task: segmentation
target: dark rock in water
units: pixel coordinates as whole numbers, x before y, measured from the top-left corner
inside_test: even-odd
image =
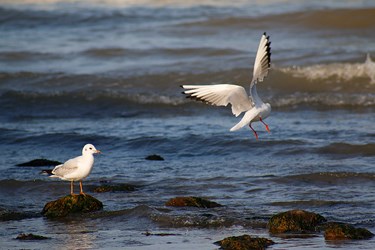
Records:
[[[317,227],[322,223],[326,221],[324,217],[318,214],[301,210],[291,210],[286,212],[280,213],[272,216],[268,223],[269,232],[274,234],[283,233],[308,233],[317,231]]]
[[[236,236],[228,237],[220,241],[215,242],[215,244],[220,245],[222,250],[260,250],[265,249],[269,246],[275,244],[273,241],[266,238],[252,237],[249,235],[244,235],[240,236]]]
[[[136,189],[137,188],[133,185],[127,184],[120,184],[116,185],[103,185],[95,188],[94,191],[95,192],[99,193],[108,192],[118,192],[131,191],[135,191]]]
[[[62,164],[61,162],[55,161],[44,159],[33,159],[35,160],[31,160],[31,161],[15,165],[18,166],[30,166],[34,167],[45,166],[56,166]]]
[[[30,234],[19,234],[16,238],[16,239],[21,240],[45,240],[50,238],[47,237],[38,235]]]
[[[32,213],[26,213],[22,212],[10,211],[6,209],[0,208],[0,221],[1,221],[20,220],[30,218],[37,217],[37,215]]]
[[[373,237],[375,235],[366,229],[362,228],[356,228],[353,226],[348,224],[331,222],[333,223],[328,223],[326,227],[324,236],[326,240],[347,240],[345,239],[356,240],[369,239]]]
[[[160,161],[164,161],[164,158],[158,155],[154,154],[155,155],[150,155],[145,158],[147,160]]]
[[[48,202],[44,207],[41,213],[48,218],[57,218],[64,217],[70,214],[75,213],[84,213],[97,211],[103,208],[102,202],[91,196],[86,194],[82,194],[78,195],[68,195],[59,199],[55,201]]]
[[[179,236],[183,234],[166,233],[152,233],[148,231],[147,230],[144,234],[143,232],[143,235],[148,236],[162,236],[160,237],[169,236]]]
[[[208,208],[220,207],[223,206],[215,202],[210,201],[203,198],[198,197],[194,197],[190,196],[192,197],[179,197],[173,198],[166,202],[165,206],[185,207],[189,207]]]

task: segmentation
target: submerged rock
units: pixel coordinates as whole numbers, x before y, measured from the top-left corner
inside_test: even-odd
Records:
[[[159,155],[153,154],[155,155],[150,155],[144,158],[147,160],[160,161],[164,161],[164,158]]]
[[[184,207],[189,207],[208,208],[220,207],[223,206],[217,203],[203,198],[190,196],[191,197],[179,197],[173,198],[166,202],[165,206]]]
[[[163,237],[168,236],[179,236],[182,234],[168,233],[152,233],[148,231],[144,232],[146,233],[142,233],[143,235],[148,236],[159,236]]]
[[[19,234],[16,238],[16,239],[21,240],[45,240],[50,238],[44,236],[36,235],[29,233],[31,234]]]
[[[70,214],[75,213],[84,213],[97,211],[103,208],[102,202],[91,196],[86,194],[81,194],[79,195],[68,195],[59,199],[55,201],[48,202],[44,207],[42,211],[43,215],[49,218],[57,218],[64,217]]]
[[[236,236],[228,237],[220,241],[215,242],[215,244],[220,245],[221,249],[226,250],[260,250],[265,249],[269,246],[275,244],[273,241],[266,238],[252,237],[249,235],[243,235],[241,236]]]
[[[291,210],[286,212],[280,213],[272,216],[268,223],[269,232],[274,234],[283,233],[306,233],[313,232],[317,231],[317,227],[322,223],[326,221],[324,217],[318,214],[301,210]]]
[[[118,184],[116,185],[103,185],[95,188],[94,191],[95,192],[99,193],[108,192],[117,192],[130,191],[134,191],[136,190],[136,186],[128,184]]]
[[[37,217],[37,215],[33,213],[18,212],[14,211],[10,211],[6,209],[0,208],[0,221],[1,221],[20,220],[30,218]]]
[[[62,164],[61,162],[49,160],[47,159],[33,159],[35,160],[31,160],[31,161],[15,165],[18,166],[30,166],[34,167],[45,166],[56,166]]]
[[[369,239],[373,237],[375,235],[366,229],[362,228],[356,228],[353,226],[348,224],[331,222],[327,225],[325,231],[324,236],[326,240],[347,240],[345,239],[356,240]]]

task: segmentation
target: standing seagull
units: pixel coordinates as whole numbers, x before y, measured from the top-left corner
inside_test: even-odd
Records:
[[[82,150],[82,155],[74,158],[67,161],[63,164],[56,166],[52,171],[51,177],[59,178],[63,180],[71,181],[71,194],[74,195],[73,188],[74,190],[73,181],[80,181],[80,194],[84,194],[82,186],[82,180],[87,177],[90,173],[92,169],[94,162],[94,158],[93,154],[100,153],[102,152],[98,150],[91,144],[86,144]]]
[[[248,96],[245,89],[241,86],[229,84],[205,85],[182,85],[181,87],[185,89],[183,93],[187,95],[187,98],[190,98],[205,102],[205,103],[218,106],[226,106],[231,103],[232,107],[232,112],[236,117],[243,112],[246,112],[240,122],[230,129],[230,131],[235,131],[247,125],[252,129],[257,140],[258,138],[257,133],[251,125],[252,122],[259,121],[263,123],[267,131],[270,132],[268,125],[262,121],[269,116],[271,112],[271,105],[262,101],[258,95],[256,88],[256,84],[263,81],[263,80],[267,75],[270,67],[271,57],[271,50],[269,37],[264,33],[261,38],[254,64],[253,77],[250,86],[250,96]]]

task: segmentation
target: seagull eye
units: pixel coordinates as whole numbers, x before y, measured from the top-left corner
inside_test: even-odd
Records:
[[[92,147],[88,148],[91,150],[92,150]]]

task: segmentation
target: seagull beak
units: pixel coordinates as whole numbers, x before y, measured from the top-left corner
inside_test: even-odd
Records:
[[[101,154],[102,152],[100,150],[96,150],[95,153],[97,154]]]

